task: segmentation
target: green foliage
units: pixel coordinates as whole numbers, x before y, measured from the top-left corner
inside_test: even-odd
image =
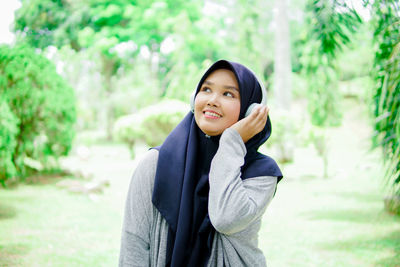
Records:
[[[350,42],[351,38],[350,34],[355,32],[361,21],[361,19],[355,10],[347,6],[346,2],[335,0],[312,0],[308,2],[307,9],[312,11],[314,16],[312,17],[310,22],[313,27],[311,32],[314,37],[313,39],[318,40],[319,44],[318,53],[321,55],[325,55],[329,60],[333,60],[337,54],[343,47],[345,45]]]
[[[119,73],[127,73],[138,65],[147,65],[146,75],[139,75],[142,83],[147,83],[150,75],[151,84],[159,84],[156,96],[168,96],[187,100],[186,88],[195,75],[188,75],[186,67],[190,61],[201,64],[211,51],[215,51],[212,40],[205,27],[195,24],[201,17],[201,3],[197,1],[133,1],[128,0],[106,1],[87,0],[74,1],[33,0],[23,2],[21,7],[16,13],[16,20],[14,29],[20,41],[24,41],[35,47],[43,49],[51,45],[61,48],[67,46],[77,51],[84,51],[90,55],[96,65],[101,76],[100,91],[99,95],[109,100],[118,89],[116,80],[120,77]],[[102,106],[106,117],[98,121],[103,121],[109,139],[111,137],[112,124],[120,111],[117,102],[107,102]],[[167,38],[174,39],[176,44],[175,54],[161,52],[162,44]],[[191,74],[198,69],[190,68]],[[170,58],[177,59],[172,62]],[[200,48],[199,43],[203,44]]]
[[[16,175],[16,170],[14,165],[12,161],[16,146],[16,137],[19,131],[19,122],[18,118],[14,115],[7,104],[4,100],[0,99],[0,162],[0,181],[4,186],[4,182],[8,177],[12,177]]]
[[[68,58],[61,60],[65,65],[64,73],[67,68],[72,69],[81,76],[69,79],[71,85],[75,87],[79,99],[78,108],[86,114],[78,114],[87,122],[80,122],[79,125],[106,130],[109,139],[111,135],[111,130],[116,118],[124,114],[128,114],[142,107],[158,101],[165,97],[187,101],[203,71],[211,62],[221,58],[225,58],[241,62],[249,66],[258,74],[264,73],[265,66],[272,65],[273,52],[271,46],[272,33],[267,26],[271,21],[272,13],[264,10],[271,10],[273,4],[258,0],[249,2],[240,0],[237,4],[220,1],[203,2],[192,0],[139,1],[121,0],[112,1],[86,0],[79,1],[31,0],[22,2],[21,8],[16,11],[14,30],[19,41],[23,41],[36,48],[45,49],[50,46],[56,46],[59,54],[71,47],[80,56],[83,64],[73,68],[74,59]],[[82,100],[84,94],[89,95],[86,100]],[[90,81],[80,82],[85,79]]]
[[[309,31],[307,38],[308,43],[305,47],[304,55],[302,61],[304,71],[309,81],[309,107],[312,123],[317,126],[339,126],[341,121],[340,96],[338,88],[337,79],[336,64],[335,59],[338,52],[351,40],[350,34],[354,32],[357,26],[361,21],[356,12],[341,1],[319,0],[312,0],[308,2],[307,9],[310,15],[308,19]]]
[[[386,176],[389,183],[391,183],[394,194],[400,195],[400,7],[398,1],[389,0],[385,1],[376,1],[371,5],[374,15],[373,21],[375,30],[374,37],[377,47],[375,57],[375,68],[376,92],[374,97],[375,105],[374,115],[376,116],[375,125],[376,134],[374,137],[375,145],[382,147],[386,164]]]
[[[158,51],[162,42],[176,24],[175,18],[183,12],[187,15],[189,20],[193,21],[199,18],[199,2],[191,1],[137,1],[133,2],[129,0],[105,1],[88,0],[76,1],[34,0],[30,1],[24,1],[21,8],[17,10],[14,29],[22,40],[26,40],[31,46],[43,48],[52,45],[59,47],[68,45],[77,51],[86,48],[94,49],[107,57],[114,58],[118,52],[113,48],[120,43],[133,40],[138,47],[145,45],[149,47],[151,51]]]
[[[38,54],[32,49],[25,46],[18,46],[13,48],[6,46],[0,46],[0,82],[1,108],[5,113],[1,112],[1,124],[5,126],[5,136],[2,135],[3,141],[7,138],[6,144],[8,153],[12,158],[12,162],[19,176],[26,175],[29,169],[38,169],[51,167],[59,156],[68,154],[74,136],[75,108],[75,100],[73,91],[63,79],[56,73],[55,66],[44,57]],[[2,156],[1,160],[9,163],[9,156]],[[3,104],[8,103],[8,107]]]
[[[24,38],[29,44],[35,47],[45,47],[54,43],[55,41],[56,32],[60,24],[66,21],[70,21],[72,18],[68,15],[68,10],[64,8],[64,1],[56,1],[50,0],[47,1],[35,0],[29,1],[22,1],[22,7],[15,12],[16,18],[14,24],[14,28],[24,33],[25,37]]]
[[[205,4],[198,1],[167,0],[163,1],[133,1],[128,0],[106,1],[85,0],[75,1],[31,0],[22,2],[22,7],[17,11],[14,29],[20,40],[24,40],[34,47],[43,48],[53,45],[59,48],[67,45],[77,51],[86,50],[102,60],[100,72],[104,79],[103,89],[112,92],[113,88],[110,79],[122,68],[130,68],[136,65],[135,61],[147,61],[150,73],[157,79],[163,81],[159,95],[186,100],[187,94],[184,87],[198,70],[205,60],[213,61],[220,58],[230,58],[251,66],[257,73],[261,73],[267,57],[273,55],[264,52],[269,50],[270,42],[264,42],[270,37],[264,26],[270,22],[271,13],[263,11],[271,8],[259,0],[248,3],[242,0],[239,6],[216,1]],[[172,51],[165,51],[165,41],[172,41]],[[141,49],[148,49],[150,55],[146,58],[141,58]],[[237,14],[237,19],[226,19],[231,14]],[[131,48],[121,52],[126,44]],[[202,10],[209,5],[207,11]],[[259,8],[261,4],[266,8]]]
[[[146,107],[131,115],[123,116],[116,121],[114,128],[114,135],[116,139],[127,144],[131,152],[132,157],[134,157],[134,147],[137,141],[145,142],[150,147],[161,145],[170,132],[172,131],[189,111],[189,107],[186,103],[176,100],[164,100],[156,104]]]

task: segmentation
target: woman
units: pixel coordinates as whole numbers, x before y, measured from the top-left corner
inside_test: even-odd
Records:
[[[262,252],[258,247],[258,233],[261,223],[261,218],[276,189],[276,185],[283,176],[274,160],[256,151],[269,138],[271,130],[267,106],[260,105],[253,109],[250,115],[245,116],[250,104],[265,102],[265,95],[260,84],[252,72],[241,64],[220,59],[208,69],[199,82],[192,105],[192,110],[170,134],[159,148],[149,150],[138,166],[132,178],[127,199],[122,235],[119,266],[267,266]]]

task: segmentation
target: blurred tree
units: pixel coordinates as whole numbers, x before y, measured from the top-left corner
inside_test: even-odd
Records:
[[[392,184],[393,193],[398,197],[400,196],[400,147],[399,143],[400,137],[400,67],[400,3],[395,0],[371,1],[365,0],[364,5],[370,9],[372,18],[371,23],[374,31],[375,51],[374,69],[372,74],[376,81],[376,90],[374,96],[375,106],[374,116],[376,117],[374,142],[376,146],[381,146],[385,155],[387,180]],[[311,19],[317,27],[313,28],[312,32],[318,42],[314,49],[318,49],[319,57],[312,60],[312,56],[304,65],[307,74],[313,74],[322,69],[325,77],[325,83],[331,80],[329,76],[333,77],[334,63],[335,56],[342,46],[350,41],[350,34],[354,32],[361,20],[355,10],[347,6],[345,2],[339,1],[325,1],[318,0],[309,2],[308,8],[314,15]],[[310,101],[310,107],[315,110],[311,112],[313,124],[322,126],[330,122],[329,115],[334,114],[337,109],[328,107],[334,102],[332,97],[322,97],[321,93],[313,94],[315,101]],[[320,112],[321,103],[328,112]],[[335,124],[335,114],[331,122]],[[322,91],[326,91],[327,86]]]
[[[344,45],[348,44],[351,39],[351,34],[355,32],[357,25],[361,24],[361,19],[355,11],[355,10],[347,6],[346,2],[335,0],[308,0],[306,8],[310,14],[307,20],[308,28],[307,42],[303,56],[302,66],[308,81],[308,107],[310,112],[312,124],[321,128],[320,130],[314,129],[319,134],[312,134],[312,140],[316,147],[318,152],[324,161],[324,177],[328,176],[327,146],[322,144],[326,143],[326,136],[323,130],[324,127],[333,126],[338,126],[341,122],[340,95],[337,84],[336,57]]]
[[[19,121],[17,117],[13,114],[4,98],[0,98],[0,161],[0,182],[5,187],[5,181],[7,178],[16,176],[17,174],[15,166],[13,162],[13,157],[17,143],[16,141],[16,137],[19,131],[18,124],[19,126]]]
[[[12,48],[5,46],[0,46],[0,117],[1,133],[0,145],[1,149],[0,160],[0,181],[14,175],[25,176],[29,170],[39,171],[57,166],[57,158],[62,155],[66,155],[70,149],[75,131],[73,127],[76,119],[75,108],[75,99],[73,89],[56,73],[54,65],[47,59],[26,46],[19,46]]]
[[[365,1],[372,12],[372,24],[374,29],[375,51],[376,49],[373,74],[376,81],[376,89],[374,97],[375,107],[374,113],[375,119],[375,131],[374,141],[375,145],[383,148],[384,158],[386,165],[386,178],[391,185],[393,194],[400,198],[400,3],[395,0],[387,0],[383,1]]]
[[[334,0],[312,0],[308,2],[307,9],[310,13],[307,24],[309,25],[308,36],[307,35],[308,44],[305,48],[303,60],[303,67],[309,82],[309,108],[311,115],[312,124],[323,127],[330,126],[336,126],[340,124],[341,116],[338,100],[340,96],[337,86],[336,71],[336,55],[341,51],[342,47],[350,42],[352,33],[356,32],[357,26],[361,23],[361,19],[353,9],[347,6],[345,2]]]
[[[134,112],[139,108],[158,101],[160,97],[173,98],[187,101],[203,71],[211,62],[221,58],[225,58],[240,62],[250,67],[267,83],[272,73],[273,57],[272,41],[274,37],[269,26],[272,19],[272,2],[258,0],[246,1],[240,0],[227,2],[219,0],[193,1],[174,0],[158,1],[141,1],[119,0],[115,1],[95,0],[31,0],[22,2],[22,6],[16,13],[16,20],[14,29],[18,34],[20,40],[24,40],[34,47],[43,48],[54,46],[67,56],[72,54],[67,50],[73,49],[83,55],[82,65],[78,65],[75,56],[66,59],[76,64],[70,76],[82,86],[82,76],[93,76],[96,80],[90,83],[84,82],[91,93],[87,105],[79,105],[80,110],[88,110],[87,106],[97,107],[96,112],[90,112],[80,117],[91,121],[80,125],[98,124],[106,122],[109,137],[116,117],[127,112]],[[95,65],[88,68],[88,60]],[[100,72],[101,82],[97,81]],[[127,104],[135,108],[128,109]],[[90,88],[98,89],[96,93]]]
[[[14,30],[18,33],[20,40],[24,40],[34,47],[43,48],[52,45],[59,47],[68,45],[77,51],[85,49],[99,60],[100,72],[103,79],[102,85],[105,99],[109,99],[114,90],[112,79],[122,65],[129,68],[133,61],[127,62],[126,58],[119,57],[126,44],[131,47],[131,55],[123,55],[133,58],[142,51],[148,51],[148,72],[157,77],[160,58],[160,50],[161,44],[170,33],[177,21],[178,15],[184,13],[192,23],[199,18],[199,2],[193,1],[141,1],[133,2],[128,0],[108,1],[87,0],[83,1],[37,0],[23,1],[21,9],[17,10]],[[110,105],[112,101],[106,101],[104,107],[107,111],[107,133],[111,138],[114,107]]]

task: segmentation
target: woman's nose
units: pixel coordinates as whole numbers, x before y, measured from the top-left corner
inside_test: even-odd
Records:
[[[207,105],[214,106],[218,106],[219,104],[219,99],[217,94],[214,93],[210,95],[208,100]]]

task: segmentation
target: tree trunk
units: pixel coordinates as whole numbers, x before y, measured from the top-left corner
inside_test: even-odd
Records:
[[[280,114],[283,114],[283,118],[290,116],[291,102],[291,73],[292,71],[290,54],[290,34],[288,17],[287,2],[288,0],[275,0],[275,25],[276,29],[275,34],[275,48],[274,71],[274,86],[273,90],[275,105],[280,110]],[[278,154],[282,155],[282,159],[277,159],[283,162],[289,162],[293,160],[294,156],[294,142],[292,138],[287,140],[282,140],[282,143],[278,147]],[[283,132],[292,131],[294,129],[292,120],[286,120],[282,130]],[[287,136],[291,136],[293,134],[289,132]]]
[[[275,49],[274,72],[274,90],[273,90],[277,106],[283,108],[288,111],[290,110],[291,98],[291,71],[290,46],[290,34],[288,17],[287,10],[287,0],[275,0],[275,22],[276,26],[275,39]]]

